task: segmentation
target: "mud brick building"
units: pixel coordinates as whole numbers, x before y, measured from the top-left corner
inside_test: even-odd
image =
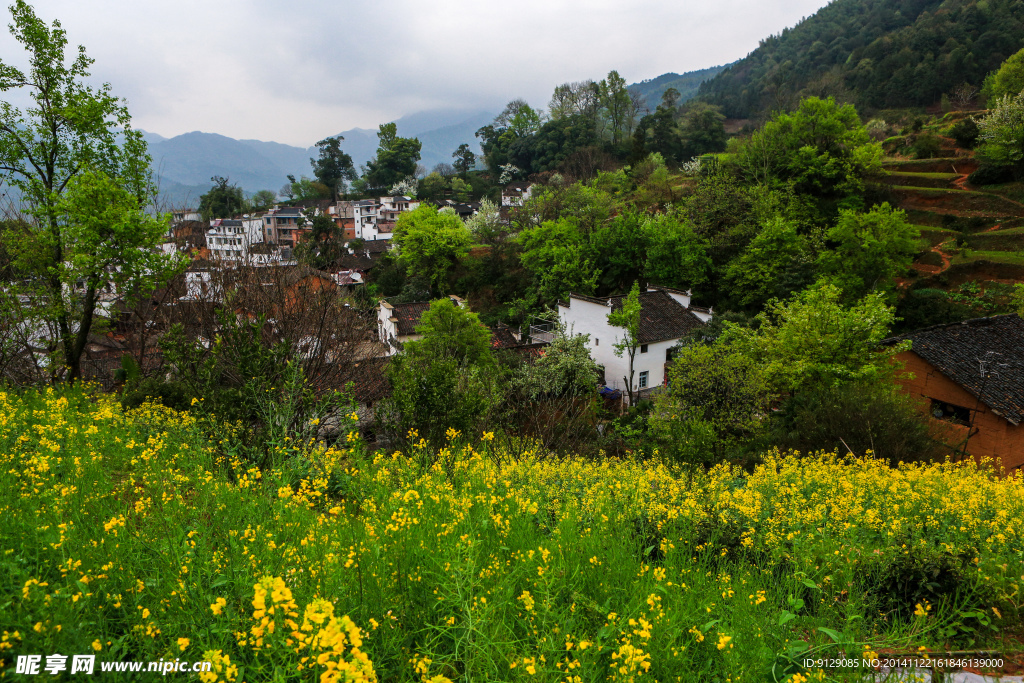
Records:
[[[911,340],[912,348],[896,356],[914,377],[900,379],[902,391],[922,400],[921,405],[934,419],[943,421],[946,443],[960,451],[966,442],[966,452],[978,459],[987,457],[999,461],[1008,472],[1024,466],[1024,328],[1024,321],[1018,315],[1003,315],[926,328],[888,341]]]

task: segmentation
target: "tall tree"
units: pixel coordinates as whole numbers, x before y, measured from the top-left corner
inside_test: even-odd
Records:
[[[467,143],[462,143],[452,155],[455,160],[453,167],[464,179],[470,170],[475,166],[476,156]]]
[[[218,218],[229,218],[243,212],[246,206],[243,189],[237,185],[229,185],[229,179],[219,176],[212,176],[211,181],[215,184],[208,192],[200,196],[199,211],[205,221]]]
[[[343,192],[345,180],[354,181],[357,176],[351,156],[340,149],[340,142],[345,139],[339,135],[321,140],[315,144],[319,151],[319,157],[310,160],[316,180],[329,188],[333,199],[337,200]]]
[[[416,138],[403,138],[397,136],[397,125],[393,123],[381,124],[378,132],[379,144],[376,157],[367,164],[366,179],[367,187],[375,189],[386,189],[408,177],[415,175],[418,162],[420,158],[421,142]]]
[[[616,356],[621,357],[625,355],[628,359],[628,375],[622,378],[626,384],[629,406],[635,405],[634,375],[635,356],[640,345],[639,338],[639,330],[641,318],[641,303],[639,297],[639,284],[635,281],[629,293],[622,301],[622,307],[606,316],[609,324],[623,329],[623,336],[614,343],[613,347]]]
[[[452,213],[439,213],[434,206],[424,205],[412,211],[402,213],[397,222],[393,239],[402,260],[406,265],[410,276],[419,277],[430,283],[434,292],[442,294],[447,291],[449,274],[461,258],[467,255],[472,237],[462,220]]]
[[[610,137],[613,145],[617,145],[622,139],[630,134],[629,118],[633,112],[633,104],[624,78],[619,75],[617,71],[613,70],[598,85],[599,100],[608,124]]]
[[[56,342],[53,368],[67,367],[66,379],[73,382],[81,376],[81,358],[93,323],[99,296],[104,290],[116,288],[119,293],[141,289],[169,265],[171,257],[157,257],[153,251],[166,226],[141,211],[152,190],[149,156],[141,133],[132,129],[129,113],[123,102],[112,95],[109,83],[95,89],[85,84],[92,61],[81,46],[71,60],[66,56],[67,36],[57,20],[49,27],[24,0],[14,0],[10,29],[15,39],[29,52],[28,73],[0,60],[0,92],[14,92],[33,103],[23,111],[6,101],[0,109],[0,170],[5,180],[20,190],[30,220],[23,231],[5,242],[16,250],[14,261],[29,298],[36,304],[35,312],[52,328]]]

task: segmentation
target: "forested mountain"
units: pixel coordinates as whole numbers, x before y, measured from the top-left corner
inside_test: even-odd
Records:
[[[985,76],[1024,45],[1024,2],[1020,0],[836,0],[791,29],[763,40],[758,48],[700,87],[700,98],[721,106],[728,117],[746,118],[777,109],[792,109],[803,95],[835,95],[868,109],[932,105],[963,82],[980,87]]]
[[[712,78],[722,71],[727,66],[716,66],[705,69],[687,72],[682,74],[674,73],[666,73],[652,79],[629,85],[628,89],[644,98],[649,109],[653,110],[661,100],[663,93],[669,88],[675,88],[680,94],[679,102],[683,103],[693,98],[698,93],[701,83]]]

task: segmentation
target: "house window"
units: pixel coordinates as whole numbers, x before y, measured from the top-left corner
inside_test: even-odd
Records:
[[[643,389],[648,387],[649,379],[649,371],[642,371],[639,376],[639,388]]]
[[[672,359],[673,354],[673,350],[674,349],[670,348],[666,350],[666,362],[670,362]]]
[[[970,409],[960,406],[943,402],[935,399],[931,399],[931,414],[935,418],[966,426],[970,424]]]
[[[640,346],[640,352],[643,353],[647,353],[648,351],[648,344],[644,344]]]
[[[599,339],[597,338],[595,338],[595,346],[599,346]]]

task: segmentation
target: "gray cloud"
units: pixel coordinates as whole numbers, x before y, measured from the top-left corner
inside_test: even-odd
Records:
[[[82,44],[96,61],[92,70],[97,81],[110,81],[116,94],[128,99],[135,126],[167,136],[195,130],[304,145],[350,127],[369,127],[417,110],[446,107],[499,107],[510,98],[523,97],[535,105],[545,105],[556,83],[601,77],[616,68],[630,83],[671,71],[681,72],[729,62],[756,48],[759,40],[817,11],[825,0],[739,0],[701,1],[521,0],[516,3],[458,0],[436,3],[390,0],[370,4],[351,0],[282,2],[277,0],[47,0],[36,3],[37,13],[48,22],[59,18],[73,45]],[[8,61],[19,63],[17,46],[6,33],[0,39],[0,51]]]

